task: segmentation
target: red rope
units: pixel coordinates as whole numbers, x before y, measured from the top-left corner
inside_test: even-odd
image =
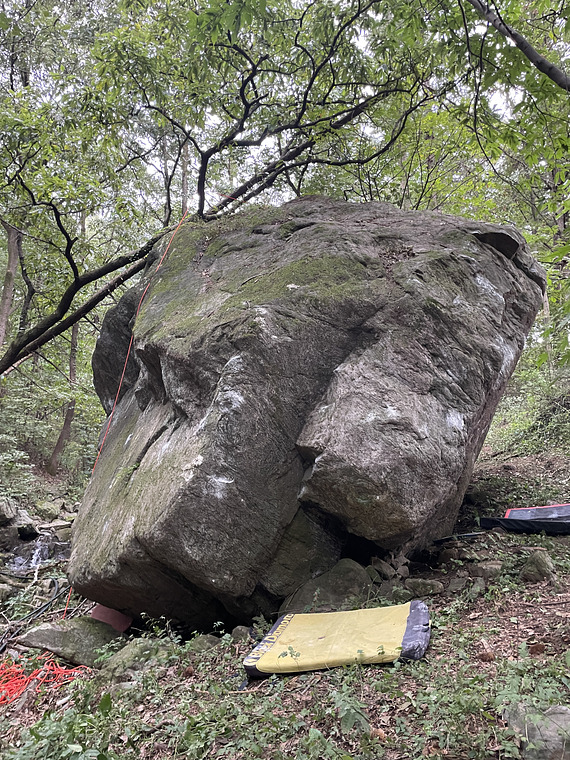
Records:
[[[67,599],[66,604],[62,617],[62,619],[65,619],[67,611],[71,597],[72,591],[73,590],[71,586],[70,585],[69,593]]]
[[[132,334],[130,340],[122,372],[111,412],[109,416],[101,444],[100,444],[95,462],[92,469],[92,474],[97,464],[110,429],[116,406],[117,406],[129,359],[133,343],[134,337]],[[160,269],[175,237],[179,230],[189,210],[186,210],[172,235],[158,264],[154,271],[153,276]],[[147,284],[142,294],[137,307],[135,318],[138,317],[143,301],[151,284],[152,276]]]
[[[58,688],[72,681],[84,672],[90,672],[91,669],[85,666],[79,666],[72,668],[64,668],[54,660],[52,655],[40,655],[37,659],[44,660],[43,664],[28,674],[25,673],[23,665],[19,663],[15,663],[10,660],[0,663],[0,705],[9,704],[21,696],[26,689],[35,682],[35,689],[36,693],[42,686],[53,689]]]

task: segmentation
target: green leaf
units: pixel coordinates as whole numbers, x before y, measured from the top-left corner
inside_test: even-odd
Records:
[[[112,705],[112,701],[110,693],[106,692],[102,697],[100,701],[97,709],[103,716],[107,716],[111,709]]]

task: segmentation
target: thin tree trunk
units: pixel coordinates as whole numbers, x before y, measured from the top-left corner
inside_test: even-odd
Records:
[[[168,224],[171,215],[171,211],[169,199],[169,178],[168,151],[166,134],[164,134],[162,138],[161,145],[163,168],[163,183],[165,196],[164,203],[164,210],[163,225],[165,228]]]
[[[21,249],[22,235],[21,231],[5,222],[1,222],[7,234],[7,241],[8,261],[4,278],[2,289],[0,296],[0,347],[4,344],[8,328],[8,324],[13,302],[14,286],[15,279],[19,258],[19,253]]]
[[[523,54],[537,69],[543,73],[562,89],[566,91],[570,91],[570,77],[566,72],[555,65],[539,53],[518,31],[507,25],[504,21],[492,8],[485,0],[467,0],[483,18],[484,18],[502,35],[513,42],[516,46]]]
[[[547,359],[547,370],[549,379],[552,380],[554,373],[554,365],[552,345],[552,341],[549,333],[549,329],[551,326],[551,314],[547,290],[543,295],[543,316],[546,328],[545,348]]]
[[[183,217],[187,213],[188,207],[188,143],[185,142],[182,149],[182,207],[181,209]]]
[[[20,268],[21,274],[26,286],[26,290],[20,311],[20,316],[18,334],[21,335],[27,329],[29,309],[34,295],[35,295],[36,291],[35,287],[28,274],[23,251],[21,245],[19,250]]]
[[[62,452],[71,435],[71,428],[74,417],[76,401],[73,398],[67,405],[63,425],[49,460],[45,466],[45,470],[51,475],[56,475],[59,467],[59,460]],[[76,381],[77,352],[78,342],[79,324],[78,322],[73,325],[71,333],[71,340],[69,364],[69,376],[70,384],[72,388]]]

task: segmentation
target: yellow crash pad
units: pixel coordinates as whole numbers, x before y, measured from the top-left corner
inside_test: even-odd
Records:
[[[289,614],[280,617],[271,630],[244,660],[244,666],[249,677],[261,677],[274,673],[291,673],[322,669],[357,663],[367,664],[392,662],[398,659],[420,659],[424,654],[429,643],[430,634],[428,609],[422,601],[415,600],[406,604],[388,607],[329,613]]]

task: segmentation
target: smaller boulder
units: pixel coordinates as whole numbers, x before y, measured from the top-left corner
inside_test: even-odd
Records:
[[[500,575],[503,569],[503,563],[498,560],[485,560],[485,561],[473,563],[469,567],[469,575],[472,577],[479,577],[484,579],[486,583]]]
[[[169,657],[171,647],[165,642],[142,637],[129,641],[118,651],[113,654],[102,664],[100,674],[102,679],[118,682],[126,680],[137,672],[143,670],[151,663],[157,664]]]
[[[72,535],[72,530],[71,526],[66,526],[58,529],[54,531],[57,538],[60,542],[70,542]]]
[[[458,545],[457,551],[458,559],[463,562],[475,562],[487,559],[487,556],[481,555],[476,552],[472,547],[464,545]]]
[[[8,552],[17,544],[20,539],[17,526],[15,525],[14,520],[0,527],[0,551],[4,551]]]
[[[376,586],[375,591],[378,597],[381,598],[392,601],[393,599],[393,595],[395,590],[404,590],[401,584],[401,580],[397,578],[392,578],[394,579],[382,581],[381,584]]]
[[[415,594],[410,590],[404,587],[397,585],[395,585],[392,590],[391,600],[395,604],[404,604],[410,601],[414,598]]]
[[[46,500],[36,503],[34,511],[42,520],[51,521],[56,520],[59,516],[64,507],[65,501],[61,498],[54,500]]]
[[[450,579],[447,589],[448,593],[457,593],[465,589],[467,582],[467,577],[456,577]]]
[[[413,597],[421,597],[435,595],[443,593],[444,589],[443,584],[439,581],[431,579],[413,578],[408,578],[405,582],[405,588],[412,593]]]
[[[366,600],[373,584],[365,568],[349,558],[340,560],[330,571],[308,581],[289,597],[285,600],[278,614],[342,610],[350,609]]]
[[[526,760],[570,760],[570,708],[558,705],[552,706],[540,713],[534,708],[530,708],[522,704],[511,705],[505,713],[505,717],[510,726],[524,738],[522,749],[522,757]]]
[[[381,559],[376,557],[371,559],[371,564],[372,568],[376,571],[381,578],[385,580],[390,580],[396,575],[396,571],[392,565]]]
[[[24,510],[20,510],[14,519],[14,522],[17,528],[17,532],[20,539],[24,541],[29,541],[38,537],[39,536],[39,532],[35,523],[31,516]]]
[[[474,577],[472,585],[469,591],[469,598],[474,599],[485,593],[486,587],[486,583],[484,578],[480,577]]]
[[[380,575],[374,568],[371,564],[366,567],[366,571],[371,579],[375,584],[380,584],[383,582],[383,578]]]
[[[459,559],[459,550],[455,547],[446,547],[440,551],[439,555],[437,560],[439,565],[446,565],[451,564],[455,561],[456,563]]]
[[[201,653],[219,646],[221,642],[220,638],[212,634],[197,635],[188,645],[188,650],[195,653]]]
[[[18,509],[16,504],[8,496],[2,495],[0,498],[0,526],[2,526],[14,519],[18,513]]]
[[[16,594],[19,590],[18,588],[10,584],[6,583],[0,583],[0,603],[4,602],[12,596]]]
[[[110,626],[87,616],[82,616],[75,618],[48,623],[44,623],[30,630],[18,638],[18,643],[28,647],[43,649],[50,651],[68,661],[75,664],[93,667],[101,649],[113,641],[124,638]]]
[[[232,630],[231,635],[232,641],[236,643],[250,641],[251,637],[250,630],[247,626],[239,625]]]
[[[536,550],[531,553],[525,562],[520,572],[520,579],[529,583],[537,583],[546,580],[553,580],[555,576],[555,569],[554,564],[548,553],[543,550]]]

